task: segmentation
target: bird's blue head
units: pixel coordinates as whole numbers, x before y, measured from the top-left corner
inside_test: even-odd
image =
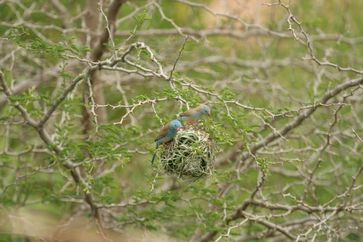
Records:
[[[203,103],[200,107],[200,111],[202,114],[206,114],[210,116],[211,114],[211,112],[210,107],[204,104]]]
[[[172,120],[170,123],[171,130],[172,129],[178,131],[182,126],[181,122],[179,120],[175,119],[176,120]]]

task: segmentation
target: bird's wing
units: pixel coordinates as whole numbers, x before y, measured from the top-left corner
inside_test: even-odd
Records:
[[[197,108],[193,108],[188,110],[187,111],[180,114],[179,116],[182,117],[190,117],[195,113],[198,111],[198,106]]]
[[[163,126],[159,132],[159,133],[155,140],[156,141],[166,136],[170,127],[170,124],[166,124],[168,125]]]

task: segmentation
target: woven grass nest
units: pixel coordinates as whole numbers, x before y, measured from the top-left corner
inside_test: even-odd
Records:
[[[213,163],[215,158],[214,151],[214,146],[212,141],[209,137],[209,134],[199,129],[192,127],[186,127],[179,131],[174,139],[174,141],[164,146],[164,148],[161,152],[160,158],[162,166],[167,173],[176,175],[180,177],[186,176],[197,177],[211,174],[213,169]]]

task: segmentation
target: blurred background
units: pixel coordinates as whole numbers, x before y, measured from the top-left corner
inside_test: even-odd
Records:
[[[152,0],[148,1],[104,0],[58,0],[42,1],[0,0],[0,68],[1,72],[0,113],[0,241],[292,241],[362,241],[363,181],[363,115],[362,100],[363,48],[362,1],[348,0],[290,0]],[[158,160],[153,166],[150,161],[155,149],[154,139],[163,125],[199,103],[207,103],[211,108],[212,118],[201,119],[199,128],[208,133],[216,148],[213,174],[199,178],[183,177],[167,174]]]

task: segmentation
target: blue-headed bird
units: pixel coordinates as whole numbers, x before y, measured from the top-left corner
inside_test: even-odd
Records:
[[[207,115],[209,116],[211,115],[211,111],[210,107],[204,104],[202,104],[185,112],[180,114],[178,120],[179,120],[183,123],[192,124],[197,122],[203,115]]]
[[[162,127],[159,133],[159,134],[155,140],[156,145],[156,149],[162,144],[164,144],[173,140],[173,139],[182,126],[181,122],[178,120],[172,120],[171,122]],[[156,150],[153,156],[151,163],[153,164],[154,161],[156,157]]]

